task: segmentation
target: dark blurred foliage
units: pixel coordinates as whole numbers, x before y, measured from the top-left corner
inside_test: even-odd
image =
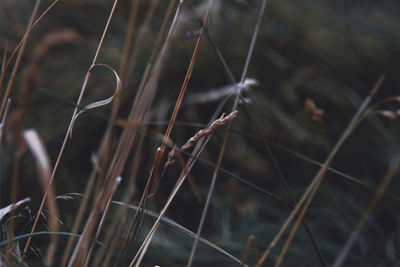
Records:
[[[400,79],[398,73],[400,58],[400,1],[311,1],[269,1],[259,34],[247,77],[256,79],[259,85],[244,93],[251,102],[240,106],[222,165],[229,173],[220,172],[203,233],[205,237],[240,258],[248,237],[255,234],[259,250],[264,251],[290,213],[290,209],[232,177],[231,173],[290,202],[291,198],[284,186],[270,150],[296,197],[300,197],[318,170],[317,166],[280,147],[292,150],[322,163],[380,74],[387,76],[373,103],[398,94]],[[86,71],[90,64],[113,1],[72,0],[59,2],[32,31],[11,97],[17,99],[24,81],[24,73],[36,47],[48,34],[66,29],[74,31],[79,36],[75,41],[57,44],[51,47],[38,66],[33,91],[26,104],[22,127],[37,129],[50,155],[51,163],[55,161]],[[230,73],[239,82],[261,1],[257,0],[215,0],[214,5],[186,97],[231,84]],[[311,206],[306,219],[326,261],[332,264],[374,194],[334,173],[329,172]],[[355,131],[335,158],[332,167],[374,187],[378,186],[398,147],[399,121],[382,116],[369,115]],[[110,108],[104,107],[84,114],[78,119],[55,179],[57,196],[72,192],[83,193],[92,165],[90,158],[92,153],[96,152],[107,124]],[[398,251],[400,240],[399,202],[385,196],[367,223],[346,262],[346,266],[394,266],[400,262]],[[177,33],[160,81],[153,109],[168,106],[164,114],[153,117],[151,129],[164,133],[193,51],[195,39],[190,36],[200,28],[201,11],[206,1],[187,0],[185,20]],[[159,230],[147,256],[147,265],[181,266],[186,263],[193,240],[163,225]],[[0,51],[2,56],[6,43],[11,52],[23,35],[34,1],[18,0],[2,0],[0,4]],[[120,117],[125,119],[128,114],[168,2],[162,0],[150,25],[144,33],[137,56],[124,92]],[[98,61],[118,68],[123,46],[131,1],[121,1],[117,9]],[[202,197],[206,197],[223,138],[222,129],[214,135],[191,173]],[[169,210],[168,216],[192,231],[196,231],[203,204],[198,202],[186,184]],[[304,228],[300,228],[284,260],[283,266],[319,266],[319,261]],[[32,197],[32,210],[37,210],[42,194],[31,155],[27,152],[22,158],[18,199]],[[2,207],[9,204],[14,148],[7,133],[0,151]],[[84,103],[106,98],[112,93],[115,82],[112,73],[96,69],[84,98]],[[206,124],[219,103],[185,104],[177,117],[179,122]],[[148,136],[145,140],[145,147],[137,180],[137,198],[139,198],[152,164],[155,151],[161,140]],[[201,244],[195,257],[195,266],[232,266],[230,259]],[[162,207],[180,172],[178,165],[169,170],[161,182],[151,207],[157,211]],[[59,200],[63,232],[70,230],[79,202],[71,200]],[[172,133],[172,140],[181,146],[200,128],[178,122]],[[315,118],[305,106],[308,100],[324,114]],[[396,174],[388,191],[397,196],[400,184]],[[393,102],[379,106],[380,110],[396,111],[400,104]],[[139,16],[140,27],[149,4],[145,0]],[[123,182],[115,198],[119,201],[128,182]],[[130,260],[137,245],[133,244],[124,261]],[[272,260],[279,255],[282,242],[272,252]],[[229,69],[225,68],[217,54],[219,48]],[[229,101],[223,111],[229,112],[234,101]],[[43,1],[41,12],[51,2]],[[150,226],[151,219],[144,222]]]

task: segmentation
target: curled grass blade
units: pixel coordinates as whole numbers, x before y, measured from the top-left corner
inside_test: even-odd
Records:
[[[37,215],[31,230],[31,233],[34,233],[41,213],[43,208],[51,186],[54,180],[55,174],[66,146],[68,138],[72,129],[74,118],[78,112],[78,107],[80,104],[83,96],[86,89],[87,85],[90,75],[87,75],[82,86],[79,97],[76,103],[76,108],[75,108],[69,125],[59,152],[47,187],[43,196],[40,206],[38,210]],[[96,52],[93,58],[92,65],[95,65],[102,46],[107,32],[118,1],[119,0],[115,0],[112,7],[105,27],[102,35],[99,42]],[[24,251],[22,258],[22,263],[31,242],[32,236],[30,236],[25,246]]]
[[[89,69],[86,75],[86,76],[90,76],[91,71],[96,67],[104,67],[107,69],[112,71],[115,77],[116,81],[116,85],[115,90],[112,96],[106,99],[97,101],[87,105],[82,108],[82,110],[75,115],[72,120],[72,124],[70,132],[70,136],[72,139],[72,132],[74,124],[79,115],[80,115],[86,111],[95,108],[104,106],[110,103],[111,103],[115,96],[119,94],[119,93],[122,89],[122,83],[117,73],[113,68],[108,65],[104,64],[93,64]]]

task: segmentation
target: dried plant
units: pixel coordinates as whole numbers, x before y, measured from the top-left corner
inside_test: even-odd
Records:
[[[21,5],[14,1],[0,1],[0,45],[2,58],[0,77],[0,227],[0,265],[11,266],[162,266],[166,265],[243,266],[286,265],[338,266],[395,265],[400,259],[396,251],[400,225],[396,216],[400,203],[396,178],[400,159],[398,151],[399,79],[393,70],[398,60],[398,7],[393,3],[339,3],[333,2],[245,0],[94,1],[50,1],[46,6],[37,0],[31,5]],[[373,89],[369,89],[382,72]]]

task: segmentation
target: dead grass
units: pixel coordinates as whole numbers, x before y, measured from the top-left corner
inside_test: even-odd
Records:
[[[394,56],[398,50],[389,37],[396,36],[397,21],[388,19],[398,7],[365,3],[362,10],[351,4],[345,8],[337,4],[323,4],[305,0],[300,3],[232,0],[109,1],[68,3],[36,0],[32,9],[11,3],[0,3],[0,25],[7,25],[7,30],[0,31],[2,62],[0,79],[1,107],[0,139],[1,215],[0,265],[18,266],[194,266],[329,265],[395,264],[400,260],[395,250],[399,241],[398,197],[396,174],[399,163],[397,149],[399,97],[395,95],[398,78],[388,66],[397,60],[387,55],[389,46]],[[111,73],[93,74],[99,67]],[[12,33],[13,21],[20,34]]]

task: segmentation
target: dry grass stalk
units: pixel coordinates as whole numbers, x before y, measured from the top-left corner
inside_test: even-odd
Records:
[[[297,214],[303,205],[303,208],[297,219],[277,261],[275,266],[279,266],[282,261],[287,249],[290,244],[299,225],[306,212],[326,173],[328,167],[339,150],[344,143],[361,121],[359,119],[363,119],[363,115],[367,108],[372,98],[380,87],[385,77],[381,76],[377,81],[370,93],[363,102],[359,109],[350,122],[340,138],[325,161],[323,166],[318,172],[309,186],[302,196],[298,203],[285,222],[260,259],[257,263],[257,266],[261,266],[265,261],[269,255],[272,249],[280,239],[286,229]]]
[[[188,172],[187,175],[187,179],[192,192],[196,198],[198,202],[199,203],[203,203],[204,201],[197,188],[197,186],[190,172]],[[185,169],[187,165],[184,160],[181,154],[178,154],[178,160],[181,166],[182,170],[186,170]]]
[[[17,58],[12,71],[3,99],[0,109],[0,114],[3,114],[8,102],[9,97],[18,68],[21,61],[22,57],[27,41],[29,35],[32,27],[33,21],[37,13],[40,4],[40,0],[37,0],[28,23],[27,28],[25,32],[21,46],[18,52]],[[12,200],[16,199],[17,186],[15,178],[13,180],[11,198]],[[19,165],[19,160],[16,161],[14,167],[13,178],[18,177]],[[1,77],[2,80],[4,78],[4,74],[8,66],[4,66]],[[13,231],[13,225],[9,234],[9,239],[12,239]],[[6,264],[7,266],[10,255],[7,255]],[[25,253],[22,257],[21,262],[23,262]],[[15,201],[11,201],[11,203],[15,203]],[[13,224],[13,222],[10,223]]]
[[[78,35],[74,32],[70,30],[60,30],[48,34],[43,38],[35,48],[32,56],[28,63],[28,65],[24,71],[22,79],[22,83],[18,91],[19,95],[18,96],[17,106],[10,115],[11,119],[9,127],[9,138],[13,140],[18,150],[18,144],[21,143],[20,138],[20,131],[23,127],[23,123],[26,107],[30,101],[38,79],[37,68],[40,63],[48,53],[52,47],[60,43],[71,42],[77,39]]]
[[[145,110],[147,110],[153,98],[155,91],[155,87],[160,73],[161,67],[165,59],[166,53],[168,50],[172,34],[175,30],[176,24],[176,19],[181,11],[178,9],[165,43],[165,44],[155,65],[150,79],[145,86],[143,91],[137,101],[137,106],[133,106],[131,113],[129,116],[129,120],[134,121],[141,121]],[[109,177],[116,173],[121,173],[124,166],[137,132],[137,127],[126,127],[123,133],[113,159],[106,175],[106,177]],[[102,204],[101,200],[106,192],[108,192],[103,190],[99,195],[99,201],[96,201],[97,204],[93,210],[94,214],[91,214],[91,219],[101,208]]]
[[[207,128],[203,129],[199,131],[182,146],[183,147],[181,148],[186,150],[190,148],[201,138],[208,136],[212,134],[220,127],[230,122],[236,117],[238,112],[236,110],[227,115],[227,117],[224,113],[220,118],[216,120]]]
[[[23,132],[24,139],[35,159],[40,179],[42,186],[44,192],[48,186],[50,178],[51,171],[50,162],[48,155],[43,144],[36,130],[28,129]],[[49,220],[50,231],[54,233],[58,231],[58,210],[57,205],[55,199],[55,193],[54,189],[51,185],[50,187],[46,203],[49,210],[48,214]],[[58,236],[52,233],[51,238],[51,242],[47,251],[46,258],[46,264],[51,265],[53,264],[54,255],[57,248]]]
[[[168,157],[166,162],[164,166],[164,168],[168,168],[170,166],[175,163],[175,158],[178,153],[179,153],[179,149],[175,144],[169,153],[168,152]]]
[[[328,171],[338,175],[340,177],[368,191],[376,193],[377,189],[375,187],[371,186],[364,182],[360,179],[349,175],[331,167],[326,168]],[[274,146],[274,147],[289,153],[300,159],[312,164],[316,166],[322,167],[323,163],[319,162],[308,157],[300,153],[290,149],[284,147],[279,145],[278,144],[268,143],[268,145]],[[400,204],[400,199],[399,197],[387,192],[385,192],[385,197],[391,199],[395,205],[399,206]],[[260,140],[266,143],[268,142],[261,140]]]
[[[31,32],[34,28],[41,20],[54,6],[59,0],[54,0],[49,6],[35,21],[32,25],[32,26],[29,30],[29,34],[32,33]],[[11,54],[5,66],[5,69],[7,69],[14,57],[21,47],[25,40],[25,39],[30,35],[25,35],[17,45]]]
[[[127,244],[129,236],[130,236],[135,225],[136,221],[140,216],[140,213],[143,212],[144,208],[146,205],[148,198],[148,196],[151,191],[153,187],[155,182],[151,177],[155,177],[151,174],[158,171],[157,169],[152,168],[151,172],[149,176],[150,177],[147,181],[145,188],[142,194],[142,196],[138,205],[138,208],[136,212],[130,225],[130,226],[127,237],[124,241],[120,250],[115,266],[118,264],[124,250]],[[155,162],[160,162],[162,159],[163,151],[161,151],[159,147],[158,149],[155,158]]]
[[[126,66],[126,75],[129,76],[132,72],[133,71],[139,56],[142,51],[146,46],[147,37],[153,20],[154,14],[159,3],[159,0],[151,0],[148,7],[144,20],[144,21],[140,28],[135,41],[135,45],[133,46],[133,50],[130,54],[128,59],[129,65]]]
[[[164,154],[166,141],[170,138],[170,135],[172,130],[184,96],[189,82],[191,77],[198,53],[200,43],[202,34],[204,30],[204,25],[206,25],[207,20],[208,16],[213,0],[209,0],[207,8],[205,13],[203,17],[203,21],[202,26],[200,30],[200,34],[197,39],[190,63],[184,80],[172,115],[162,143],[160,147],[157,151],[156,156],[151,173],[148,180],[153,180],[152,176],[158,172],[159,164],[162,162],[157,160],[158,152]],[[130,267],[137,261],[136,266],[139,265],[146,251],[150,241],[154,233],[149,233],[136,255],[130,264]],[[184,2],[184,0],[181,0],[178,5],[178,9],[181,10]],[[156,228],[151,228],[154,230]]]
[[[149,79],[144,87],[143,92],[141,92],[134,105],[128,118],[128,121],[135,122],[141,122],[145,113],[148,109],[153,100],[158,79],[168,51],[171,43],[172,33],[175,32],[177,24],[176,22],[182,8],[178,8],[177,10],[169,32],[163,47],[155,64],[153,70]],[[120,174],[122,171],[131,148],[136,136],[137,131],[137,127],[127,125],[123,132],[111,163],[110,164],[106,177],[116,177],[115,174]]]
[[[0,93],[1,95],[2,87],[2,86],[6,70],[7,53],[8,49],[8,43],[6,43],[4,50],[4,52],[2,60],[0,76]]]
[[[181,174],[165,205],[161,211],[159,216],[151,229],[138,253],[143,250],[137,264],[138,265],[146,250],[159,224],[162,217],[163,217],[169,206],[179,190],[192,167],[193,167],[196,160],[198,156],[201,152],[208,141],[209,137],[202,143],[203,138],[197,143],[193,153],[196,155],[191,157],[188,162],[186,167],[183,169]],[[226,102],[227,98],[221,102],[213,116],[212,121],[214,120],[216,116],[215,114],[218,114]],[[254,41],[253,44],[251,47],[254,47]],[[134,261],[133,259],[131,266]]]
[[[66,31],[58,31],[47,35],[35,48],[31,59],[24,73],[22,85],[19,89],[19,99],[17,108],[9,115],[11,119],[8,127],[9,135],[9,139],[14,141],[16,152],[14,171],[14,177],[12,189],[13,195],[18,191],[17,184],[19,170],[20,158],[26,149],[26,144],[28,145],[35,156],[35,159],[39,162],[38,167],[43,191],[46,191],[47,186],[50,175],[50,162],[42,159],[46,158],[44,150],[37,133],[33,131],[26,131],[22,137],[20,132],[23,127],[23,120],[26,107],[30,99],[37,80],[37,67],[40,62],[48,52],[51,47],[59,43],[68,42],[75,40],[77,36],[74,32],[68,30]],[[49,199],[47,202],[50,212],[50,227],[54,233],[57,229],[57,207],[54,198],[55,195],[52,187],[49,188]],[[51,263],[57,246],[57,237],[52,234],[51,241],[46,258],[47,262]],[[40,158],[43,160],[37,160]]]
[[[33,91],[38,79],[38,75],[37,71],[38,67],[41,62],[49,52],[52,47],[59,44],[76,41],[79,37],[75,31],[68,29],[63,30],[58,30],[47,34],[38,44],[33,51],[32,57],[28,63],[27,67],[24,72],[23,79],[22,77],[23,82],[19,90],[19,107],[23,108],[32,95]]]
[[[104,226],[104,221],[107,215],[112,199],[122,179],[122,177],[117,177],[115,181],[115,183],[113,187],[112,192],[108,200],[105,210],[102,215],[100,222],[95,235],[94,240],[98,240],[103,224]],[[94,246],[95,244],[93,240],[92,241],[84,266],[85,267],[87,267],[89,263],[91,256],[93,252]]]
[[[204,25],[206,25],[207,20],[208,16],[213,0],[209,0],[207,9],[204,15],[203,20],[202,26],[200,29],[200,34],[197,39],[195,46],[184,80],[177,100],[174,108],[173,113],[171,116],[170,122],[164,136],[163,142],[161,146],[161,150],[165,150],[165,146],[166,142],[170,137],[170,135],[174,126],[175,121],[184,97],[189,82],[193,71],[194,65],[196,61],[200,45],[201,37],[204,31]],[[179,1],[179,6],[183,6],[184,0]]]
[[[355,228],[343,247],[341,251],[336,258],[334,264],[331,266],[338,267],[342,266],[345,260],[356,240],[359,234],[366,223],[370,217],[372,212],[375,208],[384,194],[392,179],[396,173],[399,167],[400,163],[400,153],[397,153],[395,158],[388,171],[381,182],[376,193],[375,193],[373,198],[360,219]]]
[[[109,231],[104,239],[103,244],[111,244],[107,249],[105,246],[100,249],[99,253],[97,253],[94,265],[99,266],[105,252],[107,251],[107,254],[103,262],[104,266],[108,266],[118,242],[119,242],[119,238],[124,230],[128,220],[129,212],[127,205],[124,205],[117,210],[115,217],[120,218],[120,220],[113,220],[112,224]],[[141,163],[140,159],[142,155],[143,149],[143,143],[144,135],[142,135],[139,142],[131,167],[128,188],[127,186],[127,191],[124,195],[122,203],[126,204],[131,203],[136,188],[135,185],[136,177]],[[115,262],[114,266],[117,266],[118,258]]]
[[[122,89],[122,83],[116,71],[111,67],[107,65],[103,64],[93,64],[89,69],[86,76],[87,80],[92,71],[95,67],[104,67],[112,71],[114,75],[116,80],[116,84],[115,91],[112,95],[112,96],[106,99],[98,101],[96,101],[87,105],[73,117],[71,124],[70,136],[72,139],[72,132],[74,124],[77,118],[83,113],[88,110],[106,105],[110,103],[111,103],[115,96],[119,95],[119,94]]]
[[[74,224],[72,228],[71,233],[76,234],[83,218],[83,215],[88,202],[89,202],[89,196],[92,190],[95,183],[96,174],[97,174],[100,167],[99,166],[98,162],[94,164],[93,170],[90,176],[83,195],[86,196],[83,199],[77,214]],[[72,248],[73,242],[76,239],[71,236],[68,240],[67,246],[65,248],[61,262],[60,266],[65,266],[66,264]]]
[[[18,191],[19,187],[18,187],[20,179],[19,179],[21,160],[21,155],[23,154],[18,151],[15,157],[14,158],[12,174],[11,195],[11,203],[15,203],[17,201]],[[11,241],[14,237],[15,223],[16,225],[14,218],[15,217],[14,210],[11,210],[11,212],[10,216],[11,220],[9,224],[9,228],[7,232],[7,239]],[[11,252],[12,242],[11,242],[7,244],[7,250],[5,251],[8,251],[6,258],[6,265],[9,265],[10,260],[12,256]]]
[[[234,111],[229,114],[229,115],[225,116],[225,114],[222,114],[220,118],[216,120],[208,127],[200,130],[184,144],[181,148],[183,150],[187,150],[194,146],[201,138],[207,137],[212,135],[217,129],[231,121],[236,117],[238,112]],[[179,150],[176,145],[174,146],[168,155],[168,159],[166,163],[165,164],[164,168],[166,168],[173,164],[175,162],[175,158]]]
[[[18,53],[14,67],[12,71],[11,76],[8,83],[5,94],[3,97],[3,100],[0,109],[0,114],[3,114],[7,101],[11,92],[11,89],[18,69],[22,58],[29,34],[30,34],[33,23],[33,21],[37,13],[41,0],[37,0],[36,2],[33,10],[25,33],[22,41],[20,49],[19,48]],[[7,65],[6,64],[5,70],[7,69]],[[12,58],[10,57],[9,61]]]
[[[44,151],[37,134],[31,131],[25,132],[24,137],[25,141],[26,142],[20,140],[20,130],[22,127],[23,122],[22,121],[24,112],[26,105],[30,98],[37,80],[37,67],[40,62],[48,52],[51,47],[59,43],[70,42],[77,38],[77,34],[70,30],[55,31],[45,36],[45,38],[34,48],[33,55],[24,73],[22,85],[19,90],[19,99],[17,109],[11,114],[13,119],[10,132],[16,144],[17,154],[24,150],[25,143],[30,147],[37,159],[42,153],[39,151]],[[57,207],[54,198],[54,191],[51,187],[48,202],[50,213],[50,227],[53,232],[56,232],[58,223],[57,222]],[[50,177],[50,164],[46,164],[46,160],[36,160],[42,164],[38,164],[40,176],[42,179],[43,190],[45,191]],[[52,241],[47,252],[46,261],[51,265],[57,245],[57,236],[53,235],[51,237]],[[7,112],[9,104],[8,100],[5,113]],[[3,71],[6,69],[3,60]],[[16,167],[19,160],[19,156],[16,160]],[[13,186],[13,192],[16,192],[17,189]],[[13,51],[17,51],[18,47]],[[17,174],[17,170],[15,166],[15,170]],[[41,17],[45,14],[44,12]],[[32,29],[34,25],[30,28]]]
[[[197,159],[199,155],[202,151],[210,138],[210,135],[206,138],[201,139],[197,142],[192,155],[189,159],[186,165],[183,169],[166,203],[160,213],[160,214],[146,238],[148,239],[147,244],[144,250],[147,249],[149,242],[152,238],[168,208],[172,201],[175,197],[179,190],[182,186],[185,180],[189,175],[190,171]],[[227,98],[221,102],[211,119],[210,124],[214,121],[226,102]]]
[[[0,127],[0,146],[2,142],[3,131],[5,126],[5,125],[7,117],[11,102],[11,99],[8,99],[4,113],[1,118]]]
[[[196,161],[198,156],[204,148],[210,138],[210,136],[205,139],[202,139],[198,141],[193,151],[193,155],[189,159],[186,165],[183,169],[168,199],[166,204],[165,204],[152,228],[151,232],[155,232],[158,226],[169,206],[172,201],[183,184],[183,183],[188,176],[192,167]],[[213,115],[211,119],[209,124],[211,124],[217,117],[226,102],[226,98],[225,101],[222,101]],[[152,235],[148,238],[151,240]]]
[[[144,86],[143,89],[135,100],[135,104],[132,108],[128,121],[138,122],[142,121],[144,114],[148,110],[153,99],[161,70],[166,58],[167,53],[171,44],[172,37],[177,28],[177,22],[182,10],[182,5],[178,5],[176,12],[166,39],[164,44],[155,63],[149,79]],[[135,139],[137,132],[137,127],[128,126],[125,127],[116,150],[111,163],[110,164],[106,177],[112,177],[116,174],[121,173],[123,169],[129,153]],[[140,203],[144,204],[143,201],[147,196],[143,193]],[[157,152],[158,156],[162,154],[161,152]],[[151,179],[147,180],[149,184]],[[136,213],[140,212],[139,208]],[[163,157],[158,157],[156,158],[160,159]],[[133,219],[132,224],[135,222]],[[137,214],[134,217],[137,218]]]
[[[82,86],[79,97],[76,103],[76,108],[75,108],[68,128],[62,144],[50,178],[48,187],[45,192],[34,223],[31,232],[32,234],[35,230],[38,222],[39,216],[42,210],[48,194],[51,185],[52,185],[55,175],[55,174],[66,146],[68,138],[72,129],[73,124],[75,116],[78,112],[78,109],[87,86],[87,83],[90,77],[90,73],[89,71]],[[101,38],[98,45],[97,49],[92,62],[91,66],[95,65],[104,41],[105,36],[107,32],[118,1],[119,0],[115,0],[109,16]],[[29,237],[24,250],[23,259],[29,247],[32,237]]]
[[[90,180],[85,190],[85,197],[78,213],[82,215],[86,207],[87,201],[92,193],[92,189],[96,178],[100,180],[96,189],[96,197],[94,202],[93,209],[86,224],[82,241],[76,248],[74,256],[71,259],[70,265],[81,264],[86,260],[85,265],[88,265],[93,251],[93,243],[90,243],[92,238],[97,238],[108,210],[111,199],[116,189],[109,187],[117,182],[114,175],[122,172],[125,168],[127,160],[133,151],[133,144],[140,148],[134,151],[131,174],[132,179],[129,182],[128,188],[125,193],[124,202],[128,203],[133,195],[137,170],[141,165],[143,157],[137,150],[141,150],[143,143],[143,135],[136,139],[136,133],[143,129],[146,134],[151,132],[146,130],[149,108],[152,104],[164,59],[166,54],[164,49],[169,44],[167,36],[166,44],[160,54],[154,67],[153,65],[156,55],[156,49],[154,49],[144,72],[142,81],[140,84],[137,96],[128,119],[124,121],[122,120],[117,120],[119,101],[114,100],[113,110],[109,120],[109,126],[96,156],[97,158]],[[162,210],[157,220],[135,258],[138,257],[136,265],[139,265],[144,256],[154,234],[158,226],[159,221],[165,213],[186,178],[191,182],[189,171],[212,135],[216,129],[222,125],[217,125],[216,121],[225,119],[230,116],[223,116],[217,120],[211,119],[210,126],[200,130],[180,148],[186,150],[194,148],[194,152],[190,155],[189,159],[186,163],[176,146],[175,145],[169,153],[163,171],[177,160],[182,166],[182,172],[178,180]],[[166,144],[173,144],[170,141],[170,135],[175,123],[176,115],[186,102],[182,102],[181,94],[185,94],[187,83],[186,76],[177,101],[174,108],[174,113],[171,117],[170,123],[165,134],[160,136],[164,141],[155,154],[155,160],[143,194],[133,221],[134,222],[143,215],[143,211],[147,212],[148,203],[155,191],[153,190],[154,184],[159,182],[159,167],[162,163]],[[129,73],[128,66],[133,64],[135,60],[131,50],[140,51],[138,46],[133,47],[134,42],[139,43],[136,39],[141,39],[136,37],[135,24],[139,10],[140,0],[136,1],[132,0],[132,10],[131,14],[133,29],[128,31],[132,35],[126,37],[125,56],[121,61],[120,70],[123,74],[123,81],[128,80]],[[115,255],[114,248],[116,243],[120,241],[120,237],[128,217],[127,207],[117,209],[117,214],[124,214],[120,216],[117,215],[118,220],[113,220],[111,226],[108,230],[105,246],[100,250],[104,251],[109,250],[103,265],[107,265],[112,256]],[[211,200],[215,183],[219,172],[224,155],[224,151],[227,146],[231,123],[231,121],[227,121],[228,129],[225,134],[212,179],[212,182],[208,193],[207,200],[198,228],[197,234],[191,234],[195,239],[188,265],[189,267],[192,262],[196,248],[197,240],[201,240],[200,236],[203,223],[207,213],[207,208]],[[310,191],[305,196],[305,200],[297,206],[295,216],[299,213],[302,218],[306,212],[314,195],[322,181],[327,170],[331,170],[336,171],[328,167],[328,160],[324,163],[312,162],[325,170],[318,173],[314,184],[310,185]],[[238,104],[239,94],[244,88],[242,83],[246,76],[259,24],[258,20],[255,32],[242,75],[242,79],[238,84],[233,80],[233,85],[236,89],[236,97],[234,105],[234,110]],[[388,110],[365,109],[365,110],[354,123],[351,131],[354,130],[359,123],[369,112],[383,116],[388,118],[395,119],[399,116],[399,112]],[[315,121],[321,122],[323,115],[323,110],[317,108],[315,104],[312,100],[307,99],[305,103],[305,109]],[[200,100],[195,98],[193,103],[197,103],[203,101],[214,101],[224,98],[228,99],[234,94],[227,90],[223,92],[210,92],[210,94],[204,94],[205,98]],[[156,6],[161,1],[157,0],[150,0],[146,5],[148,7],[148,14],[142,16],[146,17],[143,29],[149,25],[152,16]],[[247,260],[253,244],[256,254],[256,261],[258,261],[258,255],[254,236],[250,236],[247,245],[243,254],[243,261]],[[34,85],[36,77],[36,70],[28,65],[26,73],[28,86]],[[280,262],[295,233],[300,219],[296,222],[281,254]],[[96,66],[95,62],[98,56],[99,49],[98,48],[92,64],[88,72],[78,100],[79,103],[88,79],[92,67]],[[122,137],[119,140],[118,146],[115,146],[116,136],[115,126],[124,126]],[[65,138],[56,163],[49,183],[50,185],[67,141]],[[75,110],[69,127],[67,133],[71,134],[74,122],[80,113]],[[51,197],[51,188],[46,188],[40,211],[44,201],[48,202]],[[22,95],[29,95],[33,88],[24,88],[25,84],[22,81]],[[96,257],[95,266],[100,265],[104,255],[98,253]],[[14,167],[14,177],[18,177],[19,163],[16,159]],[[3,76],[7,67],[5,53],[1,75]],[[22,121],[22,113],[17,109],[15,120]],[[202,32],[193,31],[197,37],[205,36]],[[79,226],[82,217],[78,215],[75,225]],[[187,73],[186,73],[190,80],[191,70],[190,64]],[[7,105],[2,118],[5,119],[7,114]],[[176,0],[170,0],[170,6],[171,8]],[[64,258],[69,257],[69,252],[65,252]],[[37,65],[40,60],[36,60],[32,65]],[[355,230],[358,231],[362,228],[357,225]],[[28,98],[20,100],[22,104]],[[4,122],[0,122],[0,127],[4,126]],[[137,229],[140,229],[139,223],[136,223]],[[241,4],[246,1],[236,1]],[[2,80],[2,76],[0,79],[0,90]],[[369,208],[366,213],[370,216]],[[191,58],[195,58],[196,51]],[[345,131],[342,136],[347,137]],[[86,252],[89,248],[88,256],[86,256]],[[118,266],[118,259],[114,264]],[[99,47],[103,41],[104,33]],[[14,52],[20,51],[18,47]],[[112,239],[111,247],[108,245]],[[185,0],[180,0],[181,4]],[[263,1],[265,7],[266,0]],[[171,26],[171,31],[175,27]],[[157,36],[162,37],[162,33]],[[184,96],[186,101],[188,96]],[[374,190],[380,192],[375,187]],[[73,238],[70,239],[72,245]],[[177,10],[176,18],[179,12]],[[229,72],[228,67],[224,65]],[[18,146],[19,149],[24,146]],[[202,95],[194,95],[197,97]],[[77,232],[77,228],[73,232]],[[119,251],[122,253],[123,249]]]
[[[138,128],[141,124],[140,121],[142,120],[144,112],[151,103],[155,92],[155,89],[160,72],[170,46],[172,34],[176,29],[176,21],[179,16],[180,10],[178,9],[163,47],[155,63],[149,80],[145,83],[149,71],[152,64],[148,64],[140,87],[129,117],[125,128],[113,157],[112,161],[107,168],[109,170],[105,177],[109,177],[116,173],[121,173],[124,166],[137,132]],[[99,151],[100,158],[102,159],[103,165],[107,162],[108,155],[110,154],[109,147],[109,142],[111,134],[111,127],[109,127],[103,139],[101,147]],[[164,30],[166,25],[172,9],[170,7],[164,19],[163,28]],[[117,101],[113,107],[112,119],[116,116],[116,111],[118,108],[119,102]],[[85,206],[82,205],[78,213],[82,215]],[[163,30],[159,32],[160,41],[163,34]],[[77,230],[78,223],[76,222],[74,226],[74,230]],[[95,207],[92,212],[97,212]],[[171,7],[174,0],[172,0],[170,6]],[[153,51],[154,53],[156,50],[156,45]],[[92,190],[86,190],[88,193]],[[94,217],[94,214],[89,215]],[[68,243],[71,244],[71,239]],[[81,215],[78,219],[82,217]]]
[[[256,237],[254,235],[250,235],[246,244],[245,250],[243,251],[242,260],[242,267],[246,263],[251,249],[253,249],[254,253],[255,262],[257,262],[259,258],[259,253],[258,253]]]
[[[30,34],[33,29],[41,20],[53,7],[59,0],[54,0],[44,12],[33,22],[34,19],[38,11],[38,9],[41,0],[38,0],[36,3],[29,22],[25,33],[23,37],[14,50],[10,56],[6,64],[4,65],[5,61],[4,60],[2,66],[2,71],[0,77],[0,92],[1,90],[5,72],[16,54],[18,53],[16,61],[6,91],[0,110],[1,110],[0,115],[4,110],[5,100],[8,98],[15,76],[17,70],[25,47],[25,45]]]
[[[139,88],[134,101],[134,105],[136,105],[139,99],[142,94],[145,87],[145,83],[148,82],[148,78],[153,67],[152,77],[155,73],[158,75],[156,71],[160,68],[164,60],[163,59],[165,56],[167,50],[168,52],[169,42],[166,41],[171,37],[173,32],[177,31],[179,24],[177,26],[178,13],[176,13],[165,43],[168,44],[168,46],[164,45],[157,60],[157,54],[164,34],[169,20],[172,15],[173,9],[177,0],[170,0],[170,2],[164,17],[160,30],[158,34],[151,53],[149,60],[146,65]],[[135,65],[131,63],[128,72],[129,74]],[[171,31],[173,25],[175,31]],[[180,10],[178,10],[180,14]]]
[[[139,9],[139,6],[141,2],[140,0],[132,0],[131,3],[131,7],[128,24],[126,33],[124,46],[121,58],[119,69],[121,79],[125,85],[126,82],[127,70],[129,60],[134,42],[136,30],[136,22]]]
[[[101,144],[98,153],[100,155],[99,164],[100,166],[93,169],[87,186],[86,186],[84,195],[89,196],[92,191],[95,177],[97,172],[96,169],[100,168],[103,169],[105,163],[107,162],[110,149],[110,141],[112,137],[112,131],[120,104],[120,99],[122,95],[123,86],[121,89],[121,93],[115,95],[115,98],[112,107],[111,117],[109,125],[105,133]],[[140,0],[136,1],[132,0],[130,14],[123,52],[121,58],[119,69],[121,83],[126,84],[127,68],[135,36],[137,15],[139,10]],[[87,198],[85,198],[79,209],[73,228],[72,232],[76,233],[83,217],[83,213],[87,205]],[[63,257],[62,266],[64,266],[72,246],[73,237],[71,237],[68,242],[66,250]]]
[[[196,237],[193,243],[192,249],[188,261],[187,266],[190,267],[192,264],[202,230],[205,219],[214,189],[224,154],[225,150],[228,140],[229,134],[231,127],[231,120],[228,124],[228,129],[225,133],[223,141],[215,168],[213,174],[212,179],[205,203],[200,220],[196,234]],[[253,32],[252,37],[244,66],[239,84],[236,91],[236,95],[232,110],[232,111],[236,110],[239,102],[241,92],[240,88],[244,86],[245,81],[247,74],[248,69],[258,35],[262,17],[263,17],[267,2],[267,0],[265,0],[261,3],[261,7],[259,11],[255,27]]]
[[[173,146],[171,150],[168,154],[167,160],[165,164],[164,165],[163,172],[165,172],[167,168],[174,164],[176,160],[177,156],[183,171],[184,169],[185,171],[187,164],[184,160],[182,156],[179,152],[178,146],[174,145]],[[197,199],[199,203],[203,203],[203,199],[199,193],[195,182],[190,173],[187,173],[187,177],[189,184],[190,187],[194,195]],[[206,135],[209,136],[211,135]]]

